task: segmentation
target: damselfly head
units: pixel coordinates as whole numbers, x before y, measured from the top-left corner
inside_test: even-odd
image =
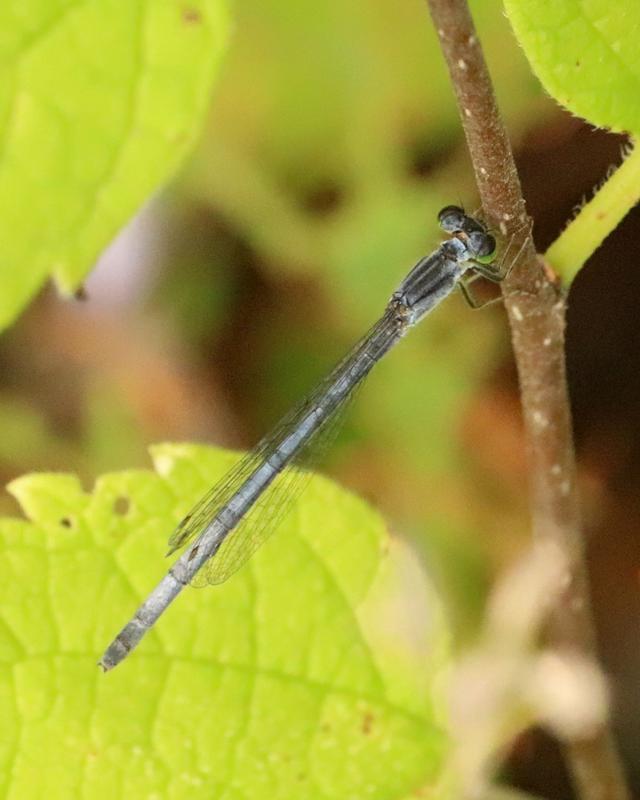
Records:
[[[483,263],[489,263],[495,258],[496,246],[496,240],[487,230],[483,223],[474,217],[466,214],[463,209],[457,206],[451,205],[443,208],[438,215],[438,220],[442,229],[461,241],[465,245],[471,259]]]

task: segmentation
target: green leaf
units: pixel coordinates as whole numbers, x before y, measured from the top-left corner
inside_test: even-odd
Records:
[[[637,101],[640,91],[640,4],[635,0],[562,0],[505,0],[506,9],[514,29],[536,74],[548,92],[562,105],[595,125],[608,127],[613,130],[640,133],[640,105]]]
[[[31,521],[4,520],[0,526],[4,571],[0,592],[0,726],[0,797],[19,798],[221,798],[237,800],[401,798],[436,785],[447,746],[435,687],[447,662],[447,637],[439,607],[420,570],[410,560],[387,557],[389,543],[382,520],[365,503],[318,476],[277,533],[238,574],[220,588],[185,591],[134,653],[112,673],[102,674],[95,665],[103,649],[168,567],[162,556],[167,535],[192,503],[231,465],[234,454],[188,445],[161,445],[152,450],[157,472],[131,471],[103,476],[89,495],[72,475],[30,475],[9,486]]]
[[[147,198],[171,176],[190,147],[202,119],[226,35],[227,24],[222,0],[5,0],[0,6],[0,281],[0,328],[10,323],[50,274],[64,292],[74,291],[104,247]]]

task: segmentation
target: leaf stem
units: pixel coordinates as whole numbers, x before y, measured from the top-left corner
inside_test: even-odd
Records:
[[[627,213],[640,199],[640,149],[635,146],[611,177],[602,185],[592,199],[582,207],[576,216],[546,252],[545,258],[567,285],[571,283],[585,262],[604,240],[617,226]]]
[[[548,634],[551,645],[594,660],[597,656],[584,557],[584,544],[577,492],[575,456],[565,366],[564,337],[566,303],[563,291],[541,267],[530,234],[530,226],[510,145],[498,111],[493,88],[466,0],[428,0],[455,92],[483,206],[488,223],[496,225],[517,254],[513,270],[502,284],[519,378],[530,473],[530,490],[533,533],[536,540],[557,546],[569,566],[559,604],[552,611]],[[611,731],[605,723],[598,732],[565,743],[565,752],[578,797],[582,800],[629,800],[629,794]]]

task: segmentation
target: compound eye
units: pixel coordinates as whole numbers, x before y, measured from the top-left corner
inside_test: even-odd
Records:
[[[496,240],[492,235],[482,231],[474,231],[468,234],[468,239],[469,249],[477,260],[485,260],[490,261],[494,257],[496,249]]]
[[[442,229],[448,233],[452,233],[463,230],[467,216],[461,208],[451,205],[443,208],[438,215],[438,221]]]
[[[486,233],[486,227],[481,223],[477,220],[472,217],[467,216],[465,219],[463,231],[467,233],[475,232]]]

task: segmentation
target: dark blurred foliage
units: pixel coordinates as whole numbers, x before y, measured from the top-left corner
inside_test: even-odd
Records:
[[[158,440],[192,440],[247,448],[364,332],[410,264],[437,241],[436,211],[450,201],[475,208],[473,179],[455,108],[427,11],[421,0],[398,4],[375,1],[237,0],[235,33],[199,147],[179,179],[148,206],[104,257],[79,300],[66,303],[47,290],[0,342],[0,467],[5,481],[31,470],[77,470],[88,485],[104,470],[148,466],[147,445]],[[395,532],[414,538],[447,599],[460,641],[472,635],[490,579],[528,542],[526,479],[516,381],[502,309],[472,312],[455,296],[407,339],[375,373],[360,394],[325,470],[381,508]],[[594,596],[605,667],[613,679],[616,727],[635,784],[640,788],[640,572],[640,363],[636,303],[640,288],[634,245],[640,218],[634,211],[589,262],[571,289],[568,329],[568,359]],[[505,118],[511,132],[539,248],[544,251],[570,217],[573,209],[621,158],[622,140],[572,119],[541,94],[495,0],[472,4]],[[515,746],[509,770],[522,786],[552,798],[571,797],[556,749],[543,735],[528,734]],[[3,509],[16,512],[8,496]]]

